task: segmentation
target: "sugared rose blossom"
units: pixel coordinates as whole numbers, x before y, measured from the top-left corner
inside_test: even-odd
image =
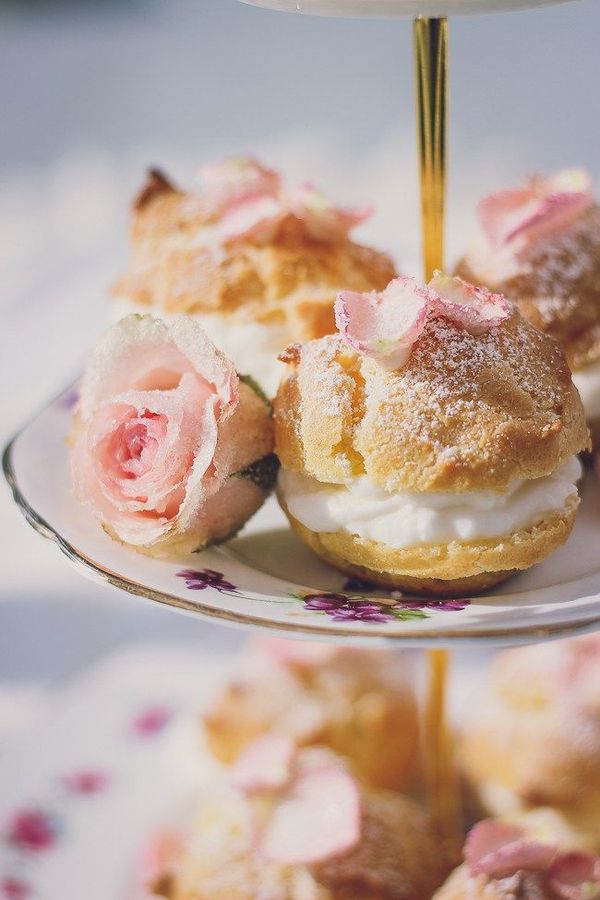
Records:
[[[390,282],[383,292],[358,293],[346,291],[339,294],[335,304],[335,314],[337,327],[344,339],[354,348],[391,368],[399,368],[406,364],[412,347],[423,331],[429,319],[442,316],[453,321],[473,334],[480,334],[499,324],[510,315],[510,306],[502,296],[474,286],[456,277],[450,277],[437,271],[427,286],[419,286],[413,278],[399,277]]]
[[[576,217],[594,202],[591,182],[586,172],[578,169],[560,171],[549,177],[533,176],[524,187],[505,190],[492,194],[480,201],[477,210],[480,223],[491,247],[497,249],[511,245],[526,246],[547,234],[569,226]]]
[[[265,472],[272,470],[273,434],[271,412],[266,402],[237,375],[231,363],[214,347],[196,320],[181,315],[168,323],[151,317],[132,315],[118,322],[100,340],[93,351],[82,382],[79,403],[75,411],[72,439],[72,475],[75,492],[112,536],[139,549],[158,554],[190,551],[228,537],[242,526],[263,502],[271,486]]]

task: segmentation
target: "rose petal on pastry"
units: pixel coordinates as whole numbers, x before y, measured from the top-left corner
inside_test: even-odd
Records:
[[[215,212],[221,213],[226,209],[249,200],[264,197],[276,198],[281,190],[281,178],[277,172],[264,166],[257,159],[242,156],[225,160],[217,164],[203,167],[200,171],[200,177],[205,196]]]
[[[418,286],[415,279],[400,277],[391,281],[383,292],[358,293],[347,291],[339,293],[334,306],[337,329],[346,341],[356,349],[392,367],[400,367],[406,362],[413,344],[425,326],[429,307],[429,294],[426,289]]]
[[[553,845],[528,840],[523,829],[518,826],[492,820],[484,820],[476,825],[469,834],[465,843],[464,856],[471,875],[484,874],[496,878],[510,875],[520,870],[545,871],[557,857],[557,849]]]
[[[356,349],[394,368],[404,365],[410,354],[410,349],[424,329],[429,317],[445,316],[475,334],[480,334],[499,324],[510,315],[510,305],[502,296],[474,286],[456,277],[450,277],[437,272],[426,288],[420,288],[413,278],[395,278],[383,292],[358,293],[345,291],[339,294],[335,306],[336,325],[343,337]]]
[[[305,223],[308,233],[318,240],[339,239],[345,239],[353,228],[367,219],[372,215],[373,210],[371,206],[354,209],[345,209],[336,207],[311,183],[306,183],[295,191],[291,192],[287,201],[288,206],[292,214]]]
[[[277,734],[269,734],[260,737],[253,741],[242,753],[231,768],[230,779],[233,786],[245,793],[251,794],[277,790],[285,786],[291,778],[293,760],[296,748],[294,742],[286,736]]]
[[[586,853],[573,852],[560,855],[552,865],[549,872],[549,884],[556,894],[565,900],[590,900],[600,897],[600,858]]]
[[[481,200],[477,209],[480,222],[492,246],[498,248],[520,238],[530,241],[549,231],[553,231],[566,225],[593,202],[592,185],[586,172],[579,169],[563,170],[547,178],[537,176],[530,179],[526,186],[522,188],[497,192]]]
[[[436,313],[452,320],[474,334],[481,334],[508,318],[511,312],[510,303],[501,295],[475,286],[457,277],[448,276],[436,271],[428,286],[433,295],[430,299],[430,313]]]
[[[308,864],[347,852],[359,841],[361,816],[359,788],[347,770],[334,762],[302,771],[294,779],[276,807],[268,823],[260,844],[261,852],[266,859],[286,865]]]
[[[258,243],[268,242],[273,239],[279,226],[286,217],[287,211],[278,199],[268,196],[260,196],[234,204],[228,209],[221,219],[217,227],[219,238],[225,242],[241,239],[251,238]]]

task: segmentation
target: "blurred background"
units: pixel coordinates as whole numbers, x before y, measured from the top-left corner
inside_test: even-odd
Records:
[[[229,0],[77,0],[61,3],[50,0],[0,1],[0,259],[2,440],[76,373],[106,318],[106,290],[125,258],[128,206],[148,164],[163,165],[175,179],[190,184],[200,163],[231,153],[253,153],[282,168],[291,180],[312,178],[332,196],[347,203],[375,201],[377,214],[361,236],[395,253],[405,271],[416,270],[419,243],[410,23],[403,21],[334,21],[269,13]],[[451,259],[469,238],[474,200],[484,191],[509,184],[530,171],[582,164],[599,176],[600,117],[598,113],[600,2],[581,0],[535,12],[456,19],[451,22],[451,138],[448,242]],[[209,635],[213,645],[232,646],[238,633],[207,626],[86,581],[70,569],[53,546],[40,540],[22,521],[3,486],[0,503],[0,749],[24,729],[46,701],[48,689],[121,644],[146,638],[184,641],[197,652]]]

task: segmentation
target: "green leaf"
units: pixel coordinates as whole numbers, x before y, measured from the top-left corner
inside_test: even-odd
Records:
[[[392,608],[391,611],[395,618],[402,621],[405,621],[417,619],[425,619],[430,617],[423,610],[419,610],[396,608]]]
[[[273,407],[270,400],[258,382],[250,375],[241,375],[238,373],[239,380],[253,390],[256,395],[265,403],[271,413],[273,412]]]
[[[231,477],[244,478],[248,478],[261,489],[268,492],[273,488],[276,480],[279,467],[279,461],[275,453],[271,453],[232,475]]]

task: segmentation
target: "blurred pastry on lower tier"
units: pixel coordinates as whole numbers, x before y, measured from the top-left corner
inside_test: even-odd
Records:
[[[554,808],[571,827],[594,842],[594,849],[600,853],[600,635],[504,651],[495,659],[481,696],[465,729],[460,749],[460,760],[465,775],[478,794],[485,809],[494,814],[508,814],[538,807]]]
[[[238,664],[236,671],[203,716],[205,742],[209,751],[223,763],[232,763],[250,742],[267,731],[290,736],[299,745],[326,745],[349,759],[361,778],[372,785],[399,789],[414,779],[419,740],[417,708],[412,688],[410,670],[403,654],[341,647],[330,644],[292,641],[281,639],[261,639],[253,642]]]
[[[291,368],[275,400],[276,448],[281,464],[276,494],[296,533],[325,561],[348,574],[382,586],[431,595],[450,596],[479,592],[542,560],[568,538],[579,502],[576,484],[581,471],[576,455],[590,442],[582,406],[561,348],[522,317],[503,297],[438,273],[427,286],[421,287],[413,279],[397,278],[381,294],[343,292],[335,303],[339,334],[289,348],[285,357]]]
[[[239,158],[201,169],[201,185],[196,191],[180,191],[162,172],[152,171],[134,206],[129,267],[113,288],[113,318],[133,312],[148,312],[163,317],[179,312],[199,316],[208,336],[231,358],[240,374],[253,376],[270,396],[274,395],[283,367],[276,357],[291,341],[315,338],[334,331],[333,301],[339,289],[367,290],[383,288],[395,272],[389,256],[354,242],[349,233],[370,214],[370,209],[346,210],[336,208],[309,183],[295,190],[285,190],[279,174],[252,159]]]
[[[265,736],[249,746],[228,775],[228,783],[205,790],[193,826],[168,846],[163,838],[158,841],[155,863],[145,866],[151,877],[145,877],[147,897],[171,900],[393,900],[429,900],[448,870],[428,816],[416,803],[394,792],[365,788],[351,773],[344,761],[325,748],[296,748],[291,740],[280,736]]]
[[[457,273],[471,281],[502,293],[518,304],[523,315],[539,328],[561,342],[573,372],[573,379],[580,392],[595,444],[600,446],[600,209],[594,199],[591,182],[587,174],[580,170],[565,170],[548,177],[533,176],[521,187],[497,192],[484,198],[478,205],[480,231],[476,244],[458,264]]]
[[[446,882],[434,896],[435,900],[550,900],[583,900],[600,897],[600,857],[578,849],[568,842],[564,843],[519,824],[489,819],[480,822],[469,832],[464,849],[464,863],[452,873]]]

